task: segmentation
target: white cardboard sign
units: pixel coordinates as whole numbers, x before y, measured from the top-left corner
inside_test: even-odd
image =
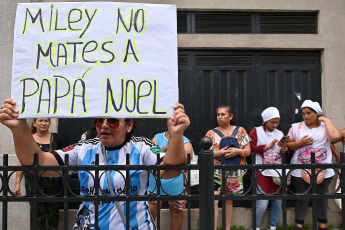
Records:
[[[12,86],[12,98],[16,100],[21,118],[48,117],[59,117],[64,118],[83,117],[170,117],[173,112],[173,107],[178,101],[177,42],[176,7],[172,5],[104,2],[60,2],[58,3],[40,3],[18,4],[15,25],[14,40]]]

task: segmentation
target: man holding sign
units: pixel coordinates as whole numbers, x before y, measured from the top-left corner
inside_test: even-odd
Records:
[[[39,165],[94,165],[96,153],[100,156],[99,165],[125,165],[128,153],[131,164],[146,165],[160,164],[175,165],[184,164],[185,160],[183,134],[191,122],[184,112],[184,105],[174,103],[178,102],[177,67],[176,7],[169,5],[154,5],[102,2],[91,3],[19,4],[16,17],[12,91],[12,99],[6,99],[0,111],[0,121],[12,131],[17,156],[23,166],[32,166],[34,156],[37,152],[39,159]],[[94,122],[99,138],[79,142],[62,150],[50,152],[42,152],[32,137],[28,126],[24,118],[41,117],[95,117]],[[77,173],[81,184],[81,193],[85,196],[103,195],[116,196],[125,194],[125,172],[108,171],[97,178],[100,188],[95,187],[94,171]],[[168,121],[168,129],[171,134],[167,152],[160,155],[165,157],[158,162],[155,153],[161,149],[148,139],[133,136],[135,129],[135,117],[171,117]],[[111,202],[98,205],[98,229],[126,229],[126,216],[124,216],[124,202]],[[149,216],[147,201],[130,201],[130,229],[153,229],[153,223]],[[95,224],[95,204],[86,200],[80,206],[74,229],[94,228]],[[149,176],[147,171],[137,171],[130,176],[130,193],[138,195],[145,195]],[[165,180],[178,176],[180,171],[171,170],[163,174]],[[61,176],[55,172],[47,171],[42,176]],[[69,162],[64,162],[66,154],[69,154]]]

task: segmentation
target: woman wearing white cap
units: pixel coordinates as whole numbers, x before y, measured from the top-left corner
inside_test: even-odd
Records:
[[[286,141],[281,140],[284,136],[283,132],[277,129],[280,119],[280,115],[278,109],[274,107],[269,107],[262,112],[263,125],[255,128],[251,131],[249,135],[251,139],[250,145],[252,153],[256,154],[256,164],[282,164],[282,154],[285,153],[288,155]],[[259,175],[259,170],[256,171],[257,179],[257,185],[256,194],[273,194],[280,188],[276,179],[281,177],[281,170],[269,170],[271,169],[262,171]],[[282,200],[271,200],[271,207],[269,219],[268,229],[272,230],[276,229],[280,216]],[[256,223],[255,225],[256,229],[260,229],[261,220],[268,206],[269,200],[256,200]]]
[[[340,133],[337,128],[333,125],[331,121],[322,115],[322,110],[318,102],[314,102],[310,100],[305,100],[301,107],[301,113],[303,120],[303,122],[293,124],[289,132],[288,149],[295,151],[290,164],[311,164],[311,152],[315,152],[315,160],[316,164],[325,164],[332,163],[332,153],[330,147],[330,143],[340,138]],[[295,186],[295,193],[305,193],[310,185],[310,176],[303,170],[298,169],[291,172],[293,182]],[[308,209],[309,199],[305,199],[303,200],[296,200],[295,205],[295,216],[296,230],[301,230],[303,226],[306,213]],[[318,173],[318,187],[316,185],[317,193],[324,193],[328,191],[328,186],[334,174],[333,169],[327,169],[322,172]],[[317,219],[319,223],[319,229],[326,230],[327,220],[327,199],[317,200]],[[321,177],[324,173],[324,179]]]

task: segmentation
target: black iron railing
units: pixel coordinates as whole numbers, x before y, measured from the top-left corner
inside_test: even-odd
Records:
[[[34,219],[37,219],[37,202],[59,202],[63,203],[64,215],[64,229],[69,229],[68,224],[69,214],[68,216],[69,203],[87,201],[92,201],[95,205],[95,229],[98,229],[98,206],[101,202],[126,201],[126,216],[129,216],[129,201],[146,201],[183,200],[187,200],[187,223],[188,229],[191,229],[191,201],[199,201],[199,221],[201,230],[209,230],[214,228],[214,199],[219,200],[242,200],[251,201],[252,205],[252,223],[256,222],[256,200],[265,200],[282,199],[282,205],[283,229],[287,229],[287,200],[310,199],[342,199],[342,209],[345,210],[345,195],[340,191],[345,191],[345,167],[343,153],[341,153],[342,162],[339,164],[315,164],[315,156],[312,155],[312,164],[302,165],[298,165],[286,164],[284,158],[282,165],[225,165],[213,166],[213,151],[209,150],[210,144],[205,138],[202,142],[203,149],[198,153],[199,160],[198,165],[189,164],[180,166],[144,165],[128,165],[129,160],[127,156],[127,165],[121,165],[117,166],[109,165],[99,165],[99,160],[96,154],[95,165],[85,166],[71,166],[67,165],[59,166],[37,166],[37,155],[34,160],[34,165],[29,167],[23,166],[8,166],[8,155],[3,155],[3,166],[0,166],[0,178],[1,182],[0,195],[0,201],[2,204],[2,230],[8,229],[8,204],[12,202],[33,202],[34,206]],[[95,175],[94,179],[95,191],[100,190],[99,181],[100,175],[107,170],[115,170],[121,173],[125,172],[125,178],[129,178],[130,170],[147,170],[151,172],[155,170],[159,179],[161,170],[178,170],[187,172],[185,177],[186,185],[185,192],[179,195],[161,195],[159,188],[156,195],[147,195],[143,196],[130,194],[130,181],[126,180],[125,194],[117,196],[112,196],[102,192],[94,192],[92,196],[84,195],[77,193],[71,189],[71,172],[84,171],[94,171]],[[223,182],[225,182],[224,171],[232,169],[242,169],[247,171],[247,174],[250,178],[250,185],[244,188],[243,194],[237,195],[226,195],[224,192],[219,195],[214,195],[213,176],[214,169],[222,169],[223,177]],[[261,172],[266,169],[282,169],[280,187],[274,194],[264,195],[256,195],[257,176],[254,171],[258,170]],[[59,194],[53,195],[47,195],[42,192],[38,185],[39,172],[44,171],[53,171],[57,172],[62,176],[63,188]],[[315,169],[326,169],[332,167],[335,171],[335,176],[340,176],[341,180],[340,185],[333,190],[323,194],[316,194],[316,180],[317,174]],[[301,194],[297,194],[288,187],[286,181],[290,171],[296,169],[302,169],[311,169],[311,182],[308,190]],[[20,171],[31,172],[33,182],[33,196],[16,196],[10,187],[10,181],[12,181],[16,171]],[[190,170],[199,170],[199,194],[191,194],[190,177]],[[316,208],[312,208],[312,223],[313,229],[317,229]],[[160,206],[157,204],[157,229],[161,229],[160,224]],[[225,209],[225,202],[222,202],[222,216],[226,216]],[[342,212],[342,223],[345,223],[345,211]],[[156,185],[160,188],[160,181],[157,179]],[[32,223],[35,230],[38,223]],[[225,218],[223,218],[222,225],[225,226]],[[129,218],[126,218],[127,224],[129,227]],[[65,162],[68,162],[68,155],[66,155]],[[251,162],[255,162],[253,154]],[[316,205],[313,200],[312,206]]]

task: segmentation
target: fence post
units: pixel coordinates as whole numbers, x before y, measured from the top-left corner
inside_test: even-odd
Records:
[[[212,140],[207,137],[202,137],[199,143],[202,149],[199,153],[199,165],[200,169],[199,174],[199,191],[200,195],[199,199],[199,212],[200,230],[208,230],[214,228],[214,188],[213,184],[214,166],[214,153],[210,148],[212,145]]]
[[[3,173],[2,184],[3,196],[6,197],[8,196],[8,188],[9,184],[8,177],[8,172],[9,171],[5,170],[8,165],[8,154],[4,154],[3,157],[3,169],[4,169]],[[9,202],[5,201],[3,202],[2,203],[2,229],[7,230],[8,218],[8,203]]]

